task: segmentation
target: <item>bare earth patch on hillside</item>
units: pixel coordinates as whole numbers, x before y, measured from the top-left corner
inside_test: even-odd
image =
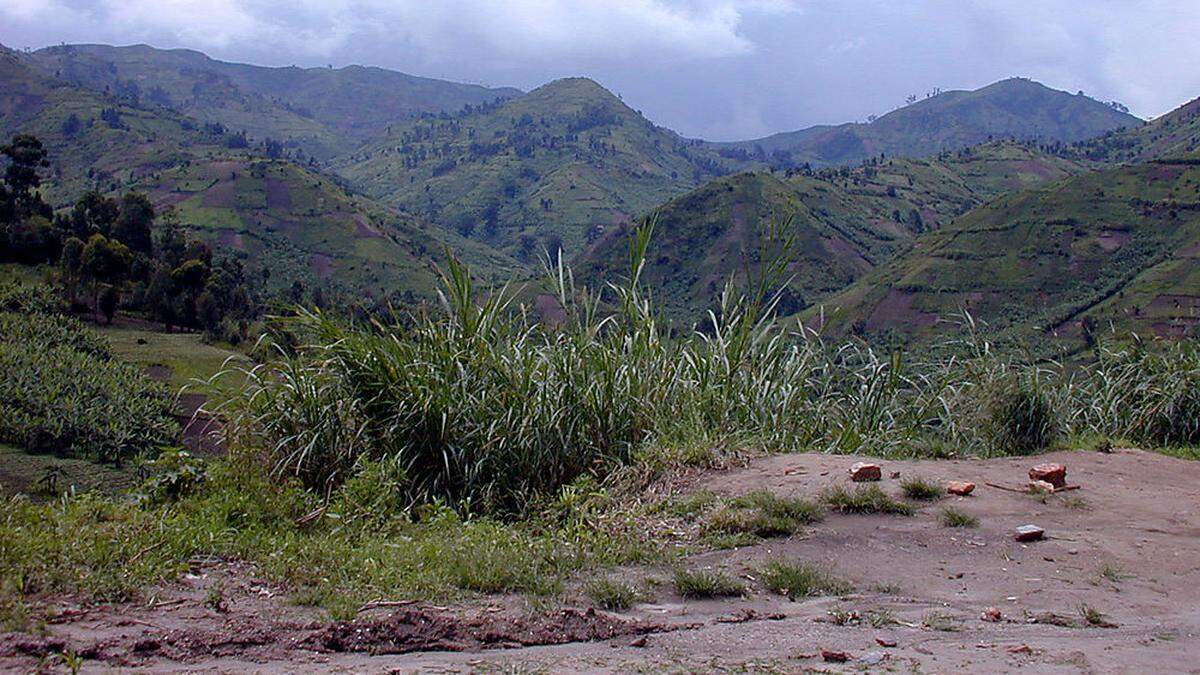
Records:
[[[61,598],[41,609],[50,618],[42,635],[0,635],[0,669],[33,669],[41,656],[71,650],[105,666],[141,666],[163,671],[209,669],[264,672],[425,670],[484,671],[520,664],[560,672],[745,668],[789,673],[811,667],[853,671],[872,667],[904,672],[991,672],[1024,669],[1039,672],[1137,672],[1149,667],[1174,673],[1191,670],[1200,647],[1200,513],[1200,464],[1137,450],[1068,452],[1030,458],[932,461],[883,461],[882,490],[899,499],[903,479],[921,477],[932,483],[963,479],[978,484],[973,495],[918,502],[915,516],[831,514],[797,534],[736,549],[701,553],[682,560],[683,567],[719,569],[747,585],[744,597],[686,601],[673,590],[671,569],[621,569],[627,580],[658,579],[644,602],[621,614],[589,609],[581,593],[567,593],[564,606],[544,606],[502,596],[444,608],[421,603],[370,608],[347,622],[330,622],[318,612],[290,604],[284,591],[256,579],[254,569],[237,563],[197,563],[192,574],[137,605],[83,607]],[[699,475],[689,488],[731,497],[757,490],[814,499],[831,486],[843,484],[854,457],[804,454],[761,457],[742,468]],[[823,566],[854,589],[842,595],[789,600],[766,589],[761,571],[765,560],[800,560]],[[988,486],[1022,487],[1029,467],[1047,461],[1064,463],[1077,490],[1039,497]],[[1024,523],[1044,527],[1048,539],[1023,545],[1011,533]],[[977,527],[946,527],[941,520],[947,507],[977,519]],[[821,652],[845,653],[846,663],[826,662]]]

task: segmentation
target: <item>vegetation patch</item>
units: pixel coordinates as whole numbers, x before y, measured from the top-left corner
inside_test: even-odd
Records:
[[[824,595],[840,595],[848,593],[852,590],[851,584],[835,576],[824,567],[803,561],[771,560],[765,564],[760,573],[763,585],[774,592],[793,600],[804,597],[812,597]]]
[[[745,585],[735,578],[721,571],[704,569],[690,570],[679,568],[674,574],[673,581],[676,592],[686,599],[698,599],[737,596],[743,595],[746,590]]]
[[[939,521],[944,527],[965,528],[976,528],[979,524],[979,518],[964,511],[953,507],[945,507],[939,513]]]
[[[821,496],[822,502],[833,511],[849,514],[872,514],[877,513],[901,515],[912,515],[915,511],[914,507],[890,496],[876,485],[859,486],[852,489],[839,484],[824,491]]]
[[[613,611],[622,611],[628,609],[645,598],[645,593],[634,585],[624,581],[608,578],[599,578],[588,582],[584,589],[586,595],[597,605],[605,609]]]
[[[705,519],[702,529],[708,535],[719,533],[728,535],[747,534],[762,537],[788,536],[798,531],[804,526],[819,521],[823,516],[823,511],[819,504],[801,499],[780,497],[768,491],[762,490],[749,493],[729,500],[724,507],[712,513]]]
[[[939,499],[945,496],[945,489],[939,484],[930,480],[920,477],[910,477],[900,481],[901,488],[906,497],[916,500],[923,501],[931,501]]]

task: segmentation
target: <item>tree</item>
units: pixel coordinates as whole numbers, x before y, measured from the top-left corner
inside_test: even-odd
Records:
[[[111,231],[112,235],[133,250],[142,253],[149,254],[152,250],[152,242],[151,233],[155,215],[153,206],[149,200],[143,193],[129,192],[124,195],[120,203],[119,210]]]
[[[99,311],[104,315],[107,324],[111,324],[120,300],[120,296],[116,286],[111,284],[105,285],[98,298]]]
[[[120,214],[120,207],[116,201],[106,197],[97,190],[90,190],[77,201],[71,213],[70,220],[70,229],[75,236],[85,240],[97,233],[107,236],[111,233],[113,225]]]
[[[111,240],[99,233],[91,235],[83,250],[81,260],[82,277],[93,287],[93,306],[99,311],[99,302],[100,286],[105,283],[114,284],[119,283],[128,271],[133,257],[129,249],[119,241]]]
[[[37,191],[41,184],[40,170],[49,166],[46,151],[40,141],[32,135],[17,134],[8,145],[0,147],[0,153],[8,158],[9,164],[5,171],[6,197],[10,202],[13,220],[19,220],[30,215],[39,214],[49,219],[52,215],[52,210],[41,198]]]
[[[78,286],[82,278],[82,262],[85,245],[81,239],[71,236],[64,242],[59,262],[71,305],[75,305],[77,296]]]

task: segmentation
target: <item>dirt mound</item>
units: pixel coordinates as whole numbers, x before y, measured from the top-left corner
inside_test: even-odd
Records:
[[[622,618],[598,612],[592,609],[582,610],[568,608],[555,613],[525,617],[479,615],[461,616],[425,609],[412,609],[395,613],[384,619],[339,622],[318,633],[307,643],[315,648],[338,652],[365,652],[373,654],[400,654],[419,651],[464,651],[494,648],[512,648],[605,640],[628,635],[639,635],[669,630],[664,624]]]

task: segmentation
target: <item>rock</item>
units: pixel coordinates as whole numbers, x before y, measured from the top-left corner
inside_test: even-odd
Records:
[[[1028,484],[1028,491],[1034,494],[1049,494],[1055,492],[1056,489],[1054,485],[1046,481],[1040,480],[1031,480]]]
[[[1017,527],[1014,532],[1014,539],[1019,542],[1029,542],[1041,540],[1045,534],[1044,529],[1032,524],[1028,524]]]
[[[881,480],[882,472],[880,465],[871,463],[859,462],[850,467],[849,472],[851,480],[855,482],[876,481]]]
[[[1056,488],[1060,488],[1066,486],[1066,468],[1063,464],[1048,463],[1044,463],[1035,466],[1029,470],[1029,479],[1036,481],[1041,480],[1049,483]]]
[[[987,607],[981,614],[981,620],[994,623],[1002,621],[1002,612],[996,607]]]
[[[859,659],[859,663],[867,665],[877,665],[888,659],[888,655],[882,652],[875,651],[877,652],[870,652]]]
[[[875,640],[878,645],[882,647],[889,648],[893,648],[897,646],[897,641],[880,637],[876,637]]]
[[[647,638],[645,636],[641,636],[632,641],[630,644],[631,647],[642,648],[646,647],[648,642]]]
[[[949,481],[946,485],[947,492],[954,495],[965,496],[972,493],[976,486],[975,483],[963,481]]]
[[[845,663],[851,659],[851,655],[845,652],[822,650],[821,655],[824,661],[828,662]]]

